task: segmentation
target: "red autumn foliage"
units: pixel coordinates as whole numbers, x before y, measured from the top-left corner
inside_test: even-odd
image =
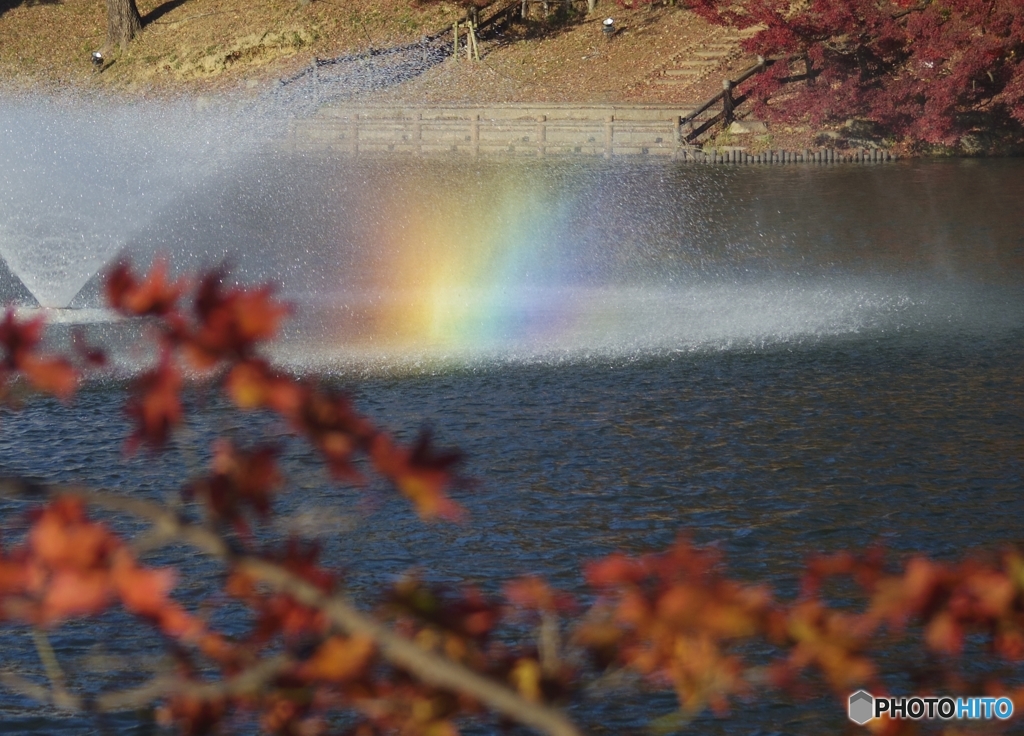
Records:
[[[39,316],[23,321],[17,318],[13,308],[8,308],[0,325],[0,345],[4,350],[3,361],[0,365],[0,389],[5,388],[8,380],[14,374],[22,374],[37,390],[65,399],[70,398],[77,386],[78,375],[71,362],[63,358],[50,356],[40,352],[40,345],[46,318]]]
[[[223,283],[227,273],[219,269],[206,276],[200,282],[195,298],[196,327],[183,341],[187,353],[197,368],[209,368],[226,359],[243,360],[252,356],[259,343],[273,339],[277,334],[282,320],[290,311],[289,307],[274,301],[272,287],[263,287],[255,290],[239,288],[225,289]]]
[[[213,447],[212,473],[207,477],[199,479],[186,490],[187,496],[200,498],[209,510],[211,517],[215,522],[232,524],[239,532],[248,533],[249,529],[245,511],[251,511],[262,520],[266,519],[271,511],[273,495],[283,484],[284,480],[276,465],[276,448],[262,447],[252,451],[237,450],[229,440],[217,440]]]
[[[146,444],[154,448],[162,448],[172,432],[182,422],[183,412],[180,394],[183,382],[181,371],[172,352],[164,348],[156,366],[142,373],[135,381],[135,392],[126,407],[127,415],[134,421],[135,430],[128,443],[129,450],[133,450],[141,444]]]
[[[167,276],[167,262],[159,259],[146,276],[140,279],[133,273],[129,264],[121,261],[108,273],[105,283],[105,293],[110,307],[128,316],[150,316],[165,317],[174,312],[186,287],[185,281],[169,282]]]
[[[445,589],[409,575],[383,594],[373,617],[346,604],[341,575],[323,564],[318,547],[293,541],[268,545],[257,539],[251,522],[273,519],[277,496],[288,486],[272,446],[246,449],[224,438],[214,442],[211,468],[181,489],[202,511],[203,523],[187,522],[179,510],[160,507],[152,530],[170,542],[191,542],[221,561],[224,574],[203,612],[245,609],[229,636],[172,598],[177,572],[141,564],[131,543],[88,515],[86,504],[110,499],[85,490],[49,498],[33,512],[25,540],[0,552],[0,622],[48,628],[118,607],[158,632],[174,665],[156,680],[166,689],[148,691],[163,724],[185,734],[219,733],[251,718],[267,734],[328,734],[330,714],[348,713],[351,734],[456,734],[462,720],[483,716],[488,708],[527,724],[552,723],[554,707],[611,667],[640,673],[651,687],[671,689],[687,718],[709,708],[723,714],[734,699],[751,697],[766,687],[799,694],[824,683],[842,702],[858,686],[885,693],[885,675],[900,674],[899,660],[878,653],[898,640],[930,658],[929,687],[1004,695],[1024,706],[1024,694],[988,675],[972,681],[958,665],[966,646],[983,644],[990,661],[1012,665],[1024,661],[1024,555],[1014,549],[992,558],[971,557],[953,565],[913,556],[901,569],[890,568],[880,549],[809,559],[796,600],[784,602],[765,587],[730,579],[719,557],[682,539],[666,551],[638,556],[611,554],[585,568],[593,602],[587,608],[535,575],[508,582],[502,599],[472,588]],[[128,410],[136,425],[128,446],[144,443],[158,450],[184,421],[185,360],[243,411],[272,411],[319,452],[326,467],[339,479],[359,480],[357,459],[411,502],[423,518],[457,516],[458,508],[446,493],[457,483],[458,452],[436,450],[427,432],[405,447],[359,414],[346,396],[276,370],[259,355],[259,346],[276,334],[285,311],[268,289],[221,288],[223,273],[203,278],[189,309],[184,282],[168,285],[165,266],[139,278],[125,265],[116,267],[107,288],[118,310],[154,321],[158,346],[156,361],[135,383]],[[0,326],[4,380],[24,375],[40,390],[66,397],[65,381],[34,377],[42,363],[65,365],[63,359],[40,356],[42,322],[20,322],[10,311]],[[913,721],[879,719],[870,724],[874,733],[910,733]],[[854,604],[830,604],[828,593],[840,583]],[[537,643],[522,639],[523,624],[538,626]],[[137,510],[132,498],[113,508]],[[455,668],[461,680],[443,680]],[[425,656],[435,669],[418,668]],[[762,661],[748,661],[753,646]]]
[[[758,31],[744,43],[747,50],[769,58],[794,56],[810,59],[814,76],[809,82],[783,86],[785,77],[805,71],[801,63],[794,71],[784,62],[754,79],[755,113],[773,119],[796,121],[807,120],[814,125],[861,120],[877,125],[881,134],[897,140],[956,146],[970,133],[983,137],[1009,136],[1019,143],[1024,125],[1024,17],[1018,0],[949,0],[945,2],[906,0],[815,0],[795,4],[785,0],[688,0],[687,6],[711,22]]]

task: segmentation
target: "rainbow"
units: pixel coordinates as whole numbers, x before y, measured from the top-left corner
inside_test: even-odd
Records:
[[[612,176],[557,177],[558,170],[505,167],[409,167],[404,170],[373,170],[355,185],[346,184],[337,211],[337,273],[325,275],[334,286],[318,298],[319,310],[299,349],[303,361],[325,365],[345,359],[409,362],[471,358],[537,360],[758,346],[880,328],[900,321],[915,300],[873,280],[765,273],[763,277],[744,280],[687,275],[686,263],[724,257],[666,227],[647,227],[650,214],[622,197]]]
[[[565,202],[545,201],[542,193],[507,180],[479,188],[457,187],[433,188],[410,197],[375,204],[379,211],[391,213],[387,220],[377,223],[369,242],[359,245],[364,251],[357,311],[362,312],[363,333],[357,340],[384,348],[401,349],[482,350],[550,337],[572,325],[573,307],[565,287],[569,278],[562,226]]]

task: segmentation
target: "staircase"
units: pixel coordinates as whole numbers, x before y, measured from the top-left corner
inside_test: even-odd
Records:
[[[706,34],[691,42],[679,50],[652,81],[659,86],[670,86],[681,91],[687,91],[701,87],[712,79],[725,78],[730,63],[740,59],[745,55],[740,46],[742,41],[758,32],[759,28],[739,30],[719,27],[712,27]]]

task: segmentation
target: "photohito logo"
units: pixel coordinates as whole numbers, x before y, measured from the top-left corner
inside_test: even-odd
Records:
[[[872,719],[887,715],[892,718],[917,720],[922,719],[993,719],[1006,720],[1012,716],[1014,709],[1013,703],[1008,697],[970,697],[966,698],[938,697],[875,697],[863,690],[858,690],[849,697],[848,706],[848,717],[854,722],[862,726]]]

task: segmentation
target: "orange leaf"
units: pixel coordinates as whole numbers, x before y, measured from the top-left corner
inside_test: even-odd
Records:
[[[948,654],[958,654],[962,648],[964,632],[962,628],[951,614],[947,611],[943,611],[934,617],[927,625],[925,629],[925,641],[932,650]]]
[[[542,697],[541,685],[542,671],[540,664],[532,658],[522,658],[516,662],[512,670],[509,674],[509,678],[516,689],[523,698],[530,702],[539,702]]]
[[[83,504],[79,499],[71,497],[60,497],[44,508],[29,533],[29,545],[35,556],[48,566],[87,569],[102,564],[117,545],[117,540],[101,525],[90,521],[85,517]]]
[[[62,399],[67,399],[74,393],[78,382],[78,375],[75,369],[64,359],[30,355],[21,360],[21,370],[36,389],[56,396]]]
[[[43,597],[41,611],[42,623],[47,624],[77,615],[98,613],[108,606],[111,596],[111,589],[108,572],[101,570],[59,570],[53,576]]]
[[[111,581],[126,609],[135,614],[146,616],[156,616],[167,602],[169,593],[174,584],[175,578],[174,571],[169,569],[149,569],[138,567],[127,552],[121,550],[114,558],[111,574]]]
[[[375,649],[372,639],[365,637],[353,637],[333,636],[324,641],[309,660],[302,665],[299,674],[305,679],[324,680],[334,682],[343,682],[357,678],[366,668],[372,659]]]
[[[378,472],[391,480],[402,493],[414,503],[421,517],[426,518],[440,517],[450,519],[458,519],[462,512],[461,508],[446,496],[445,491],[455,478],[450,468],[462,459],[458,452],[436,453],[431,449],[429,433],[424,432],[414,447],[410,450],[399,448],[385,434],[378,434],[371,443],[370,456]]]

